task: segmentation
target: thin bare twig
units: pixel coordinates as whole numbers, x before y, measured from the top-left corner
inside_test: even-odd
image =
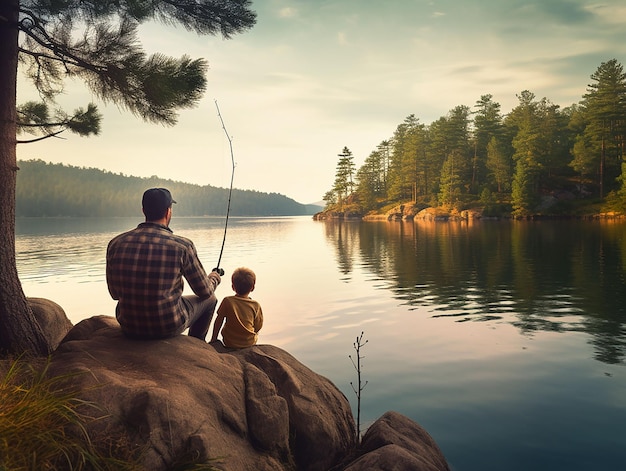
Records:
[[[356,358],[356,363],[350,354],[349,357],[357,373],[358,387],[355,387],[352,381],[350,384],[357,398],[357,415],[356,434],[357,442],[360,441],[361,434],[360,427],[361,405],[361,394],[368,382],[362,383],[362,375],[361,377],[362,370],[361,361],[364,357],[360,353],[361,348],[368,343],[368,339],[363,342],[364,331],[359,335],[353,345],[357,355]]]

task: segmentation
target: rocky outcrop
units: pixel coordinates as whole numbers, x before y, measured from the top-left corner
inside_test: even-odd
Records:
[[[48,299],[31,297],[26,299],[33,312],[34,316],[42,329],[47,340],[52,350],[55,350],[65,336],[73,326],[71,322],[67,317],[65,312],[61,306]]]
[[[392,470],[399,471],[441,471],[450,469],[439,447],[429,434],[420,426],[406,417],[396,412],[387,412],[369,428],[363,438],[360,448],[362,455],[343,470],[348,471]]]
[[[326,470],[343,458],[354,446],[354,424],[348,401],[329,380],[311,371],[286,352],[268,345],[230,352],[187,336],[178,336],[167,340],[141,341],[125,339],[115,319],[108,317],[94,317],[78,324],[67,336],[53,355],[50,370],[52,375],[73,372],[80,373],[72,378],[72,385],[80,387],[82,398],[100,407],[104,418],[88,423],[88,431],[94,440],[104,437],[119,437],[116,442],[135,444],[141,448],[141,460],[146,469],[154,471],[168,469],[194,455],[200,460],[219,458],[219,468],[226,470],[278,470],[285,469]]]
[[[319,221],[332,220],[358,220],[362,219],[363,215],[361,212],[348,210],[349,211],[322,211],[317,213],[313,215],[313,220]]]
[[[48,373],[52,375],[71,375],[68,386],[78,390],[80,398],[86,401],[82,412],[95,420],[87,420],[85,427],[92,441],[112,453],[135,457],[146,470],[155,471],[173,469],[182,463],[209,461],[216,469],[239,471],[250,470],[363,470],[404,469],[431,471],[448,469],[445,459],[431,437],[417,424],[397,413],[386,413],[367,431],[359,448],[355,442],[355,425],[348,401],[332,382],[312,371],[286,352],[274,346],[260,345],[240,350],[228,350],[219,343],[210,344],[184,335],[165,340],[143,341],[126,339],[113,317],[98,316],[80,322],[68,333],[52,356]]]

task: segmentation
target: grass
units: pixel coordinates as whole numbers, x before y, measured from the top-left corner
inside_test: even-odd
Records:
[[[77,409],[85,403],[77,398],[77,392],[63,387],[71,376],[47,377],[48,363],[39,368],[19,359],[12,362],[0,382],[0,470],[46,470],[67,469],[71,470],[94,469],[108,469],[98,465],[98,460],[84,427],[82,417]]]
[[[107,437],[91,440],[84,425],[99,418],[85,415],[84,411],[100,412],[95,405],[81,400],[76,389],[70,386],[75,373],[53,377],[48,376],[48,362],[32,363],[19,359],[1,362],[0,367],[4,366],[4,371],[0,380],[0,471],[60,470],[79,471],[85,470],[98,471],[137,471],[145,469],[139,464],[140,451],[134,450],[128,445]],[[213,466],[190,459],[176,465],[175,470],[215,471]],[[107,450],[100,450],[104,444]]]

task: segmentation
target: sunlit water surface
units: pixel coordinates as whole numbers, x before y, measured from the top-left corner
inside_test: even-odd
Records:
[[[257,273],[257,286],[253,294],[263,307],[266,322],[258,340],[287,350],[310,368],[332,380],[351,402],[356,417],[355,370],[350,359],[356,339],[363,331],[362,375],[367,384],[362,392],[361,431],[387,410],[396,410],[424,426],[439,444],[454,470],[626,470],[626,371],[623,364],[626,347],[626,225],[595,222],[485,223],[319,223],[307,217],[287,218],[230,218],[221,266],[230,274],[237,266],[248,266]],[[139,220],[120,219],[19,219],[17,225],[18,270],[27,296],[50,298],[60,304],[74,323],[94,315],[113,315],[115,305],[108,295],[104,274],[106,245],[113,236],[135,226]],[[224,228],[222,218],[173,218],[172,230],[193,240],[207,270],[217,265]],[[218,289],[218,298],[232,294],[228,279]]]

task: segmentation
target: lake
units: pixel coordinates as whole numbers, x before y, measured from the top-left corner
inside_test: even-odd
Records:
[[[356,357],[354,343],[363,332],[362,363],[361,432],[387,410],[395,410],[418,422],[435,438],[455,471],[522,470],[612,470],[626,467],[626,223],[611,221],[366,222],[312,221],[310,217],[230,218],[221,265],[227,273],[217,292],[218,298],[232,294],[228,277],[237,266],[248,266],[258,274],[254,297],[263,305],[265,321],[258,343],[273,344],[289,352],[313,370],[331,379],[350,401],[356,418],[356,371],[349,356]],[[27,296],[50,298],[62,306],[73,323],[94,315],[113,315],[115,304],[108,295],[105,279],[105,254],[107,242],[118,233],[135,227],[139,218],[67,219],[17,219],[18,271]],[[194,240],[202,261],[209,270],[217,264],[224,230],[224,218],[178,218],[174,214],[172,230]]]

